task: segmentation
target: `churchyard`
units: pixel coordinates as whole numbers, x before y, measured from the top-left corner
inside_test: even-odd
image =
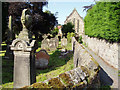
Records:
[[[49,65],[48,63],[48,68],[41,70],[43,69],[36,69],[36,82],[38,82],[46,80],[49,78],[51,78],[59,75],[60,74],[70,70],[73,69],[74,65],[73,67],[73,54],[72,52],[68,54],[65,58],[63,57],[59,57],[61,54],[61,42],[59,42],[59,45],[57,50],[53,51],[49,51],[48,53],[50,56]],[[0,54],[2,57],[2,68],[3,68],[2,72],[3,86],[2,84],[3,88],[13,88],[13,72],[14,62],[15,61],[11,60],[4,59],[5,54],[6,50],[5,52],[6,44],[4,43],[2,43],[2,51],[1,51],[2,53]],[[68,43],[66,50],[67,48],[67,50],[71,50],[71,43]],[[41,49],[40,47],[35,51],[37,52]]]
[[[92,12],[88,11],[88,13],[83,22],[83,19],[78,13],[75,8],[72,13],[67,17],[65,25],[57,25],[55,28],[54,26],[56,21],[51,22],[47,19],[53,18],[51,19],[56,19],[54,15],[49,12],[44,12],[43,17],[38,16],[33,13],[31,15],[30,8],[21,10],[21,19],[19,15],[20,26],[16,23],[12,23],[12,16],[9,16],[8,25],[8,31],[6,31],[8,35],[7,40],[3,39],[4,40],[1,44],[0,56],[2,59],[2,84],[0,85],[0,89],[9,88],[18,88],[22,89],[33,88],[31,89],[40,88],[62,88],[64,89],[69,88],[76,89],[80,88],[85,89],[90,89],[92,88],[100,90],[106,88],[104,89],[118,88],[119,85],[118,82],[120,74],[119,67],[119,63],[118,65],[120,53],[119,51],[120,47],[119,38],[114,36],[119,36],[118,30],[115,31],[108,27],[106,30],[106,26],[95,22],[93,22],[95,18],[97,22],[96,16],[98,15],[98,17],[101,16],[98,11],[97,15],[92,17],[91,14],[97,10],[99,5],[104,5],[108,10],[109,4],[116,8],[119,3],[116,3],[116,7],[113,3],[102,3],[98,2],[94,7]],[[22,29],[19,32],[13,32],[17,34],[13,35],[12,24],[14,24],[14,30]],[[107,21],[111,20],[111,18],[106,18],[109,20],[102,19],[103,23]],[[104,28],[101,28],[101,32],[98,32],[99,25]],[[47,26],[43,20],[40,25],[42,19],[45,19],[48,25]],[[98,28],[92,29],[91,25]],[[105,10],[100,9],[102,13]],[[32,4],[35,6],[37,5],[34,3]],[[69,22],[71,19],[73,23]],[[53,28],[54,27],[54,30],[50,30]],[[38,4],[43,4],[42,2]],[[38,17],[40,20],[39,22]],[[76,24],[75,19],[77,22]],[[25,3],[20,3],[23,4]]]

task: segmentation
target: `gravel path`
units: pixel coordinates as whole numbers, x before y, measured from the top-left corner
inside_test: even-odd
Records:
[[[110,66],[108,63],[104,62],[104,60],[103,60],[92,51],[91,50],[87,48],[82,45],[93,57],[99,64],[101,68],[99,75],[100,77],[101,85],[109,85],[113,88],[119,88],[117,87],[120,86],[119,84],[118,86],[118,82],[118,70]],[[120,81],[120,76],[119,79]]]

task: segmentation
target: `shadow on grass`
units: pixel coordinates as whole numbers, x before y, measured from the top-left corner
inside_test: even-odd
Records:
[[[74,53],[70,52],[66,55],[60,58],[59,56],[61,55],[61,51],[57,50],[51,55],[50,54],[49,65],[48,63],[48,68],[42,70],[38,69],[36,71],[36,75],[38,75],[42,73],[46,73],[52,71],[52,70],[56,70],[58,66],[59,67],[65,65],[70,59],[73,55],[73,54]]]
[[[13,82],[13,73],[14,61],[12,60],[8,60],[2,59],[2,84],[10,82]]]

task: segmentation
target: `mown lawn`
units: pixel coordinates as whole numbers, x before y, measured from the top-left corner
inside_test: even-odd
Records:
[[[43,70],[39,69],[36,69],[36,82],[38,82],[46,80],[49,78],[55,77],[62,73],[63,73],[70,70],[74,68],[73,61],[73,53],[70,51],[67,55],[60,57],[59,56],[61,55],[61,51],[60,51],[62,48],[60,44],[62,43],[60,42],[59,41],[59,45],[57,50],[56,51],[48,52],[50,56],[49,65],[48,63],[48,68]],[[2,59],[2,69],[3,67],[2,74],[2,80],[3,78],[2,83],[3,81],[2,87],[5,88],[13,88],[13,70],[14,64],[13,60],[8,60]],[[67,50],[71,50],[71,43],[68,43],[67,47],[66,48]],[[4,56],[5,51],[0,51],[2,52],[2,55],[0,54],[3,58]],[[40,49],[39,47],[36,51],[38,52]]]

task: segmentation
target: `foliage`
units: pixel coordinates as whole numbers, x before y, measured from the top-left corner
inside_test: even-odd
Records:
[[[3,10],[2,15],[2,41],[6,40],[7,38],[7,32],[6,34],[7,26],[7,22],[8,10],[8,5],[10,5],[6,2],[2,2],[2,12]]]
[[[65,35],[66,37],[67,35],[68,32],[72,32],[76,31],[72,28],[74,28],[74,25],[70,22],[68,23],[63,25],[62,31]]]
[[[67,35],[67,39],[69,43],[70,43],[72,39],[70,38],[76,35],[74,34],[76,33],[70,32],[72,33],[68,32]]]
[[[79,36],[78,42],[80,43],[84,42],[82,40],[82,36]]]
[[[3,32],[4,34],[7,33],[6,26],[7,28],[7,21],[5,21],[5,20],[9,19],[7,17],[11,15],[12,17],[12,24],[14,36],[16,35],[14,34],[19,34],[19,33],[22,29],[21,18],[20,19],[22,12],[22,10],[26,8],[30,10],[31,11],[31,15],[33,19],[31,27],[29,27],[29,31],[30,29],[35,36],[35,39],[42,39],[42,34],[49,33],[52,28],[53,30],[54,26],[55,24],[56,26],[57,22],[56,18],[57,18],[54,14],[49,11],[47,11],[43,12],[43,6],[47,5],[48,4],[47,0],[46,2],[9,2],[3,6],[3,11],[6,11],[3,13],[4,19],[5,23],[4,23],[6,27],[4,28],[4,32]]]
[[[54,37],[58,34],[58,30],[59,31],[57,27],[55,28],[52,30],[51,29],[51,33],[53,36]]]
[[[96,37],[100,39],[104,39],[110,42],[120,42],[120,2],[97,2],[96,5],[93,6],[92,9],[91,9],[88,11],[86,16],[84,20],[85,22],[85,34],[91,37]]]

